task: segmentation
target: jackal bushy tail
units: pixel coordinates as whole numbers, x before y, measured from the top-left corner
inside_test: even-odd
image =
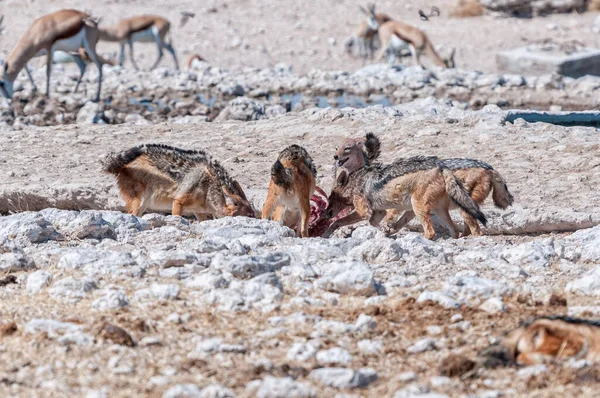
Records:
[[[372,133],[367,133],[365,137],[364,148],[364,152],[368,160],[372,162],[378,158],[381,152],[381,143],[379,139]]]
[[[505,209],[513,204],[514,198],[508,189],[505,181],[503,177],[496,171],[492,169],[493,200],[494,204],[501,209]]]
[[[303,147],[296,145],[291,145],[282,151],[273,165],[271,169],[271,175],[274,183],[279,186],[283,187],[287,189],[291,187],[293,177],[293,173],[291,169],[287,168],[283,165],[282,160],[287,163],[304,163],[311,173],[315,178],[317,173],[316,168],[311,157]]]
[[[137,158],[143,154],[144,154],[143,148],[140,146],[136,146],[125,151],[117,152],[112,152],[108,154],[105,158],[101,160],[102,167],[104,171],[108,173],[117,175],[123,167]]]
[[[452,201],[460,208],[479,221],[485,226],[487,222],[485,215],[481,211],[478,205],[473,200],[460,181],[455,176],[450,169],[442,168],[442,174],[445,180],[447,194]]]
[[[285,168],[278,158],[273,165],[271,169],[271,176],[275,184],[282,187],[286,188],[286,189],[290,187],[292,183],[292,172],[290,168]]]

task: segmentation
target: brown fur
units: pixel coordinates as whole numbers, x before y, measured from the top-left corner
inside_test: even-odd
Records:
[[[449,14],[452,17],[457,17],[461,18],[470,17],[475,17],[483,15],[484,11],[484,7],[480,4],[478,0],[455,0],[451,7]]]
[[[154,15],[141,15],[133,17],[121,19],[117,24],[109,27],[99,29],[99,36],[100,40],[120,43],[120,49],[119,64],[123,65],[125,54],[125,44],[129,45],[131,60],[135,69],[139,70],[134,57],[133,48],[134,34],[152,27],[156,28],[158,36],[157,38],[158,58],[150,69],[154,69],[159,63],[163,55],[163,48],[170,52],[173,57],[176,69],[179,69],[179,65],[175,51],[170,40],[167,40],[167,36],[170,30],[170,22],[164,18]]]
[[[354,211],[344,218],[334,221],[323,236],[328,237],[337,228],[367,219],[373,226],[377,226],[385,216],[388,209],[411,210],[416,214],[424,229],[424,236],[430,240],[436,235],[431,222],[431,215],[436,214],[449,230],[452,236],[457,237],[456,230],[448,212],[451,200],[485,223],[485,217],[450,171],[440,166],[436,157],[414,157],[406,159],[399,159],[389,165],[376,165],[362,168],[349,173],[342,169],[330,196],[327,217],[332,218],[344,208],[350,206],[354,206]]]
[[[502,176],[492,168],[479,167],[488,165],[478,161],[472,161],[472,167],[456,169],[451,168],[453,173],[470,195],[474,202],[481,205],[493,190],[493,200],[496,207],[504,209],[513,204],[513,199]],[[334,157],[337,161],[337,166],[342,167],[350,173],[371,163],[380,155],[380,141],[371,133],[362,139],[346,139]],[[397,210],[389,210],[383,221],[384,228],[390,233],[395,233],[413,219],[415,215],[412,211],[406,211],[402,217],[398,218],[401,212]],[[478,236],[482,234],[479,224],[473,217],[463,210],[458,209],[465,221],[463,236],[473,235]],[[451,204],[451,208],[456,208],[455,204]]]
[[[550,317],[537,319],[510,332],[503,338],[499,346],[491,346],[479,355],[485,358],[492,356],[497,358],[499,352],[506,363],[515,362],[522,365],[531,365],[558,360],[564,360],[569,358],[582,359],[594,362],[600,361],[600,326],[597,322],[567,317]]]
[[[420,57],[423,53],[430,58],[436,65],[443,67],[454,67],[453,54],[446,61],[440,57],[431,43],[427,35],[421,30],[412,26],[399,21],[389,21],[379,26],[379,36],[381,43],[381,48],[375,62],[380,62],[388,49],[393,36],[396,36],[410,45],[414,48],[414,57],[416,64],[421,65]]]
[[[308,238],[308,230],[310,214],[310,199],[314,192],[316,184],[316,172],[311,158],[305,150],[296,144],[282,151],[272,168],[268,194],[262,212],[262,219],[272,219],[296,231],[297,235]]]
[[[124,201],[128,213],[139,216],[148,208],[155,210],[170,211],[172,215],[181,215],[185,213],[194,213],[199,220],[206,219],[207,214],[218,218],[226,216],[254,216],[254,212],[238,182],[230,178],[220,164],[209,158],[203,151],[188,151],[163,145],[148,144],[137,147],[115,154],[110,154],[104,162],[104,170],[116,175],[120,194]]]
[[[11,97],[12,86],[19,73],[26,65],[29,60],[45,52],[47,60],[47,72],[46,95],[49,96],[52,59],[52,50],[62,50],[62,48],[56,48],[56,42],[73,37],[83,30],[85,34],[85,40],[88,44],[87,51],[99,70],[99,79],[96,100],[100,99],[102,76],[102,60],[97,57],[95,49],[99,34],[96,21],[87,14],[78,10],[65,9],[36,19],[24,34],[9,55],[3,67],[3,75],[0,81],[0,90],[4,96]]]
[[[373,58],[375,46],[375,40],[378,36],[378,30],[369,26],[369,20],[370,12],[361,7],[360,8],[362,12],[367,15],[367,18],[362,20],[357,33],[357,37],[359,41],[359,55],[364,58],[368,57]],[[389,15],[382,13],[375,13],[375,18],[379,25],[392,20],[392,19]],[[372,5],[369,10],[374,10],[374,5]]]

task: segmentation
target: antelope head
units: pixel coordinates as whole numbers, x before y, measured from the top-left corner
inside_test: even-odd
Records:
[[[12,99],[13,91],[13,86],[14,82],[10,79],[7,78],[7,74],[8,64],[6,60],[5,62],[2,66],[2,76],[0,79],[0,94],[4,97],[8,99]]]
[[[379,29],[380,24],[376,17],[375,7],[375,3],[373,3],[368,6],[368,10],[367,10],[361,6],[359,6],[361,12],[367,16],[367,24],[369,28],[375,31]]]

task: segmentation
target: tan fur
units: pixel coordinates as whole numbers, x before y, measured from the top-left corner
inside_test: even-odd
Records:
[[[452,172],[470,194],[475,203],[481,205],[489,195],[492,188],[492,174],[495,170],[488,170],[477,168],[456,170]],[[397,210],[389,210],[383,222],[388,233],[394,233],[398,231],[414,218],[415,214],[410,211],[405,212],[403,216],[398,218],[401,212]],[[475,236],[481,236],[482,232],[478,223],[472,216],[460,209],[458,209],[465,222],[464,228],[462,236],[467,236],[471,234]],[[457,209],[455,203],[450,203],[450,209]]]
[[[443,67],[449,66],[449,62],[440,57],[431,43],[427,35],[421,30],[417,28],[399,21],[390,21],[382,24],[379,28],[379,36],[381,43],[381,48],[375,62],[380,62],[391,43],[392,38],[395,36],[412,46],[411,50],[416,64],[421,65],[420,57],[423,53],[430,58],[436,65]]]
[[[53,51],[63,50],[61,40],[72,38],[84,30],[84,36],[81,45],[86,51],[91,60],[96,64],[99,70],[99,80],[96,101],[100,98],[102,78],[102,60],[97,55],[95,50],[99,35],[96,21],[87,14],[80,11],[67,9],[43,16],[35,20],[19,41],[8,57],[3,68],[3,75],[0,84],[4,87],[2,91],[5,96],[12,97],[12,86],[19,73],[31,58],[45,54],[47,58],[47,76],[46,95],[49,96],[52,59]]]
[[[378,35],[378,30],[372,29],[369,25],[367,17],[361,23],[358,29],[357,33],[357,37],[361,43],[361,48],[359,48],[360,55],[365,58],[368,54],[372,59],[374,50],[374,42]],[[393,19],[389,15],[382,13],[375,14],[375,18],[380,25]]]
[[[347,216],[334,222],[322,236],[329,237],[333,231],[341,227],[355,223],[362,220],[369,220],[371,225],[377,226],[385,216],[388,209],[395,209],[401,211],[412,210],[422,224],[424,231],[424,238],[433,239],[435,232],[431,220],[431,215],[435,214],[443,221],[453,237],[459,236],[448,212],[450,201],[447,192],[447,184],[443,174],[438,168],[427,169],[403,175],[393,179],[383,188],[380,194],[384,202],[380,205],[373,205],[377,201],[372,199],[370,194],[362,189],[352,189],[352,179],[347,185],[343,183],[335,187],[329,200],[333,216],[341,209],[350,205],[354,207],[354,211]],[[350,203],[342,199],[349,196],[344,191],[349,186],[352,190],[352,197]]]
[[[316,184],[315,177],[306,163],[305,159],[296,158],[292,159],[280,156],[278,160],[285,169],[291,170],[291,182],[289,187],[279,186],[272,177],[269,184],[268,194],[263,208],[262,215],[262,219],[272,219],[290,228],[295,230],[298,235],[304,238],[308,237],[308,230],[310,214],[310,199],[314,192]]]
[[[139,69],[135,60],[133,52],[133,43],[135,40],[134,34],[150,28],[155,28],[157,33],[156,42],[159,54],[157,59],[150,69],[154,69],[163,57],[163,48],[167,49],[172,55],[177,69],[179,69],[178,61],[171,42],[166,39],[170,29],[170,22],[163,17],[152,15],[141,15],[119,20],[115,25],[108,27],[103,27],[99,28],[99,39],[104,41],[119,42],[121,46],[119,61],[119,65],[123,65],[124,59],[124,48],[125,44],[129,45],[132,63],[135,69]]]
[[[582,359],[594,362],[600,361],[600,327],[584,323],[577,323],[569,322],[559,319],[546,319],[542,318],[534,321],[528,325],[520,327],[512,331],[502,340],[501,344],[507,351],[511,360],[523,365],[532,365],[557,360],[564,360],[569,358]]]
[[[180,185],[170,177],[156,168],[144,154],[136,159],[123,167],[117,175],[117,184],[128,213],[137,216],[141,216],[147,208],[166,211],[170,209],[172,215],[195,214],[198,220],[203,220],[210,216],[219,217],[241,215],[252,217],[253,213],[246,204],[246,197],[241,197],[223,189],[223,193],[231,203],[218,195],[210,195],[209,187],[219,186],[218,177],[207,168],[203,172],[209,178],[192,191],[180,192]]]

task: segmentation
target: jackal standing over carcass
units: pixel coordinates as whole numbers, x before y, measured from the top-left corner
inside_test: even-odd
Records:
[[[117,153],[111,153],[102,161],[104,171],[115,175],[121,197],[125,200],[128,213],[139,216],[149,209],[157,211],[171,211],[171,215],[181,215],[185,213],[193,213],[200,221],[210,215],[218,218],[226,216],[243,216],[254,217],[255,213],[238,182],[230,177],[226,170],[202,150],[186,150],[159,144],[145,144]]]
[[[333,222],[323,236],[328,237],[337,228],[367,219],[374,226],[378,226],[388,209],[411,210],[416,214],[424,229],[424,236],[431,240],[435,235],[430,216],[435,213],[454,237],[458,236],[454,225],[448,213],[450,203],[454,202],[460,208],[485,225],[487,220],[477,205],[451,171],[439,163],[438,158],[418,156],[409,158],[401,158],[388,165],[377,164],[361,168],[350,173],[343,169],[338,175],[336,183],[330,195],[327,215],[330,219],[346,207],[353,206],[355,210],[347,216]]]
[[[271,178],[267,197],[262,212],[262,219],[272,219],[295,230],[300,237],[309,237],[310,199],[315,191],[316,181],[316,169],[312,159],[308,153],[302,146],[292,145],[282,151],[271,168]]]
[[[514,198],[508,189],[504,178],[490,165],[482,161],[471,159],[454,158],[439,160],[443,166],[451,170],[477,204],[481,205],[492,191],[492,197],[496,207],[504,209],[513,204]],[[352,139],[345,140],[334,156],[337,166],[343,168],[350,173],[358,169],[369,165],[379,157],[381,145],[379,139],[369,132],[364,138]],[[416,215],[411,211],[406,211],[402,217],[398,218],[402,211],[396,210],[389,210],[383,222],[386,230],[390,233],[395,233],[413,219]],[[478,222],[466,212],[458,207],[460,213],[465,221],[463,236],[473,235],[478,236],[482,234]],[[458,208],[452,202],[451,209]]]

